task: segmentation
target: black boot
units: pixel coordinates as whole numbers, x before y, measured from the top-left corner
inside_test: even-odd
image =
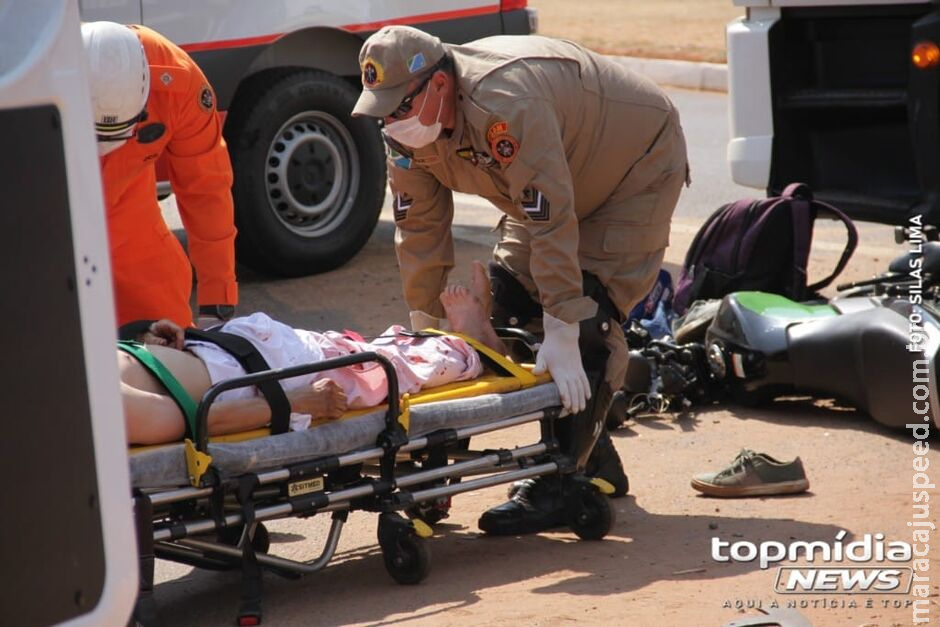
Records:
[[[598,438],[592,451],[585,468],[585,474],[590,477],[596,477],[604,480],[611,484],[615,490],[611,497],[620,497],[626,495],[629,489],[629,483],[618,454],[612,443],[608,432],[604,430]]]
[[[478,521],[479,529],[491,535],[518,535],[535,533],[564,525],[566,520],[565,509],[558,476],[551,476],[524,480],[517,483],[518,487],[514,492],[510,500],[485,512]]]

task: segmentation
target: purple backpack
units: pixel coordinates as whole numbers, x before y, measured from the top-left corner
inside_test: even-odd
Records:
[[[803,300],[831,283],[845,267],[856,247],[858,239],[857,231],[851,219],[835,207],[814,199],[808,187],[800,183],[792,183],[786,187],[781,196],[762,199],[744,199],[723,206],[708,218],[693,239],[678,280],[673,306],[676,313],[681,314],[697,299],[720,298],[733,291],[756,290],[780,294],[795,300]],[[848,233],[847,242],[835,270],[827,278],[807,286],[807,268],[814,221],[819,214],[843,221]]]

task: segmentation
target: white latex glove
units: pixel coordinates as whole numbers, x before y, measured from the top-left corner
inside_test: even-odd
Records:
[[[579,323],[566,323],[546,313],[543,317],[544,339],[538,352],[533,374],[541,374],[548,371],[557,385],[564,407],[573,413],[582,412],[591,396],[590,387],[583,366],[578,345],[579,335]]]
[[[413,331],[420,331],[427,328],[432,328],[440,330],[444,329],[446,321],[438,318],[419,310],[413,310],[409,313],[412,332]]]

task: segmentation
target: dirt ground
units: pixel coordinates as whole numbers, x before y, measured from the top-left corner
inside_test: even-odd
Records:
[[[731,0],[529,0],[529,5],[538,10],[540,34],[573,40],[604,53],[654,58],[668,58],[725,63],[725,24],[744,14],[744,8],[733,5]]]
[[[717,626],[755,612],[755,606],[786,608],[789,600],[815,625],[900,626],[912,621],[906,595],[823,595],[791,596],[773,593],[777,568],[762,570],[753,563],[717,563],[711,557],[711,541],[833,541],[841,529],[854,536],[883,532],[886,538],[910,541],[912,452],[907,434],[890,432],[850,409],[791,399],[758,409],[729,406],[704,407],[687,416],[666,415],[636,420],[612,435],[631,480],[631,495],[614,501],[618,521],[603,542],[580,542],[568,529],[529,537],[487,538],[476,529],[478,514],[504,499],[504,486],[456,496],[451,514],[428,541],[432,561],[430,577],[419,586],[397,586],[386,573],[375,541],[376,515],[353,512],[344,531],[335,560],[323,571],[294,582],[265,575],[265,625],[283,625],[620,625]],[[406,320],[391,243],[392,224],[384,218],[368,246],[350,264],[333,273],[304,279],[272,281],[241,271],[243,311],[262,307],[276,317],[313,327],[350,328],[377,335],[391,322]],[[786,460],[799,455],[807,468],[812,490],[800,496],[731,500],[700,497],[688,486],[692,474],[722,468],[745,445]],[[157,596],[166,625],[230,625],[237,605],[239,580],[234,573],[215,573],[159,562]],[[320,554],[329,519],[322,517],[272,522],[273,554],[308,560]],[[863,227],[863,241],[870,244],[858,253],[845,278],[863,278],[883,269],[891,245],[885,227]],[[526,426],[476,439],[479,448],[529,444],[538,437],[533,427]],[[456,280],[466,280],[469,261],[488,258],[489,248],[458,239]],[[698,225],[677,221],[666,266],[674,270]],[[817,236],[817,264],[832,263],[840,236],[824,226]],[[931,616],[940,617],[936,573],[931,584]],[[931,451],[931,470],[939,458]]]
[[[456,496],[451,514],[430,539],[431,573],[427,580],[414,588],[396,585],[387,574],[375,539],[375,514],[351,513],[332,564],[296,582],[265,574],[265,625],[557,625],[718,626],[764,609],[793,607],[817,626],[893,627],[912,624],[909,595],[783,595],[773,591],[778,570],[749,563],[715,562],[711,555],[712,538],[730,542],[834,541],[841,529],[855,537],[882,532],[888,540],[910,541],[912,452],[909,434],[888,431],[850,408],[806,399],[790,399],[757,409],[725,405],[701,408],[687,416],[665,415],[635,420],[612,435],[631,480],[631,495],[614,501],[617,519],[611,534],[601,542],[582,542],[567,529],[528,537],[487,538],[475,526],[481,512],[505,498],[504,486]],[[728,0],[529,0],[540,12],[541,33],[573,39],[608,53],[724,62],[724,24],[743,12]],[[391,245],[393,227],[387,215],[365,249],[349,265],[329,274],[304,279],[273,281],[240,270],[242,312],[260,308],[288,323],[313,328],[347,328],[378,335],[392,322],[408,320]],[[809,493],[788,497],[724,500],[701,497],[688,486],[691,475],[725,466],[743,446],[787,460],[800,455],[812,485]],[[239,580],[235,574],[208,572],[160,561],[156,595],[166,625],[231,625],[238,602]],[[318,556],[330,519],[321,517],[272,522],[272,553],[301,560]],[[881,271],[897,248],[884,227],[863,227],[861,247],[842,279],[862,279]],[[811,273],[815,277],[834,262],[842,240],[837,228],[824,226],[817,231]],[[478,448],[527,445],[538,437],[533,426],[527,426],[475,439]],[[675,270],[701,221],[676,220],[666,267]],[[456,281],[467,281],[469,261],[489,258],[489,247],[458,239]],[[930,617],[940,621],[937,551],[931,553]],[[492,235],[482,226],[470,233],[477,242]],[[931,469],[940,467],[935,451],[930,452]]]

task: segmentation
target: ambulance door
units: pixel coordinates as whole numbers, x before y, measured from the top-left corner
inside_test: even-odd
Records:
[[[132,523],[132,506],[115,349],[115,324],[101,186],[77,4],[69,0],[4,0],[0,14],[0,281],[3,291],[0,313],[0,389],[2,393],[2,432],[0,436],[0,474],[5,480],[0,496],[0,623],[12,625],[84,624],[91,625],[123,625],[130,614],[137,591],[136,547]]]

